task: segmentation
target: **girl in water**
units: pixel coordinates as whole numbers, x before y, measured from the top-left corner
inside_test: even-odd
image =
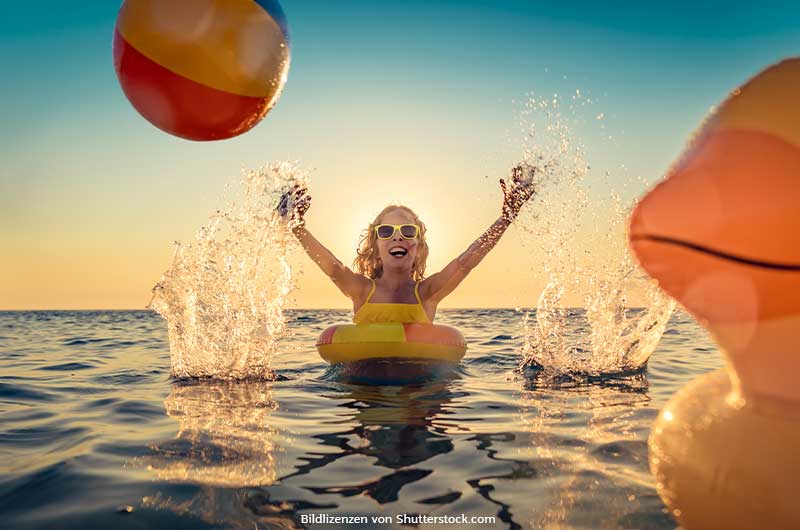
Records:
[[[510,184],[500,178],[500,183],[504,196],[501,216],[465,251],[439,272],[425,277],[426,262],[428,255],[425,225],[409,207],[398,205],[390,205],[383,209],[368,227],[362,236],[352,270],[342,263],[306,229],[303,217],[311,205],[305,188],[296,187],[283,196],[278,210],[296,221],[292,230],[309,256],[347,297],[353,301],[353,323],[395,322],[410,323],[433,323],[439,303],[459,285],[473,268],[477,266],[496,244],[525,203],[536,192],[531,180],[536,169],[526,164],[521,164],[512,169]]]

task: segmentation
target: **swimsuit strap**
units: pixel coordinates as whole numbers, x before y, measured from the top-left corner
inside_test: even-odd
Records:
[[[370,302],[372,295],[373,295],[376,288],[376,283],[374,279],[370,279],[372,283],[372,286],[367,298],[364,303],[364,305],[365,305]]]
[[[414,292],[415,292],[415,296],[420,306],[421,305],[422,307],[422,304],[418,291],[419,284],[420,282],[419,281],[415,283],[415,287]]]

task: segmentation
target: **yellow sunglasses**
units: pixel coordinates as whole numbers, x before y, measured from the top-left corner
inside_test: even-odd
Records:
[[[378,239],[385,240],[391,239],[398,230],[403,239],[413,239],[418,236],[420,229],[418,225],[414,224],[404,224],[400,225],[384,224],[380,224],[375,227],[376,234]]]

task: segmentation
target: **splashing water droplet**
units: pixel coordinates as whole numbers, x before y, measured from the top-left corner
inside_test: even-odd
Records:
[[[573,134],[572,120],[577,108],[584,107],[583,103],[574,103],[562,111],[558,97],[552,97],[549,106],[531,99],[522,111],[523,127],[527,132],[523,160],[538,167],[537,196],[522,212],[517,222],[524,235],[524,244],[532,246],[531,254],[540,258],[546,285],[539,297],[535,314],[527,313],[523,321],[525,336],[522,367],[533,366],[556,377],[565,374],[599,375],[635,372],[644,367],[662,335],[674,305],[635,265],[628,249],[625,228],[629,211],[613,186],[610,196],[598,198],[587,182],[591,169],[586,157],[586,148]],[[628,308],[628,298],[634,292],[644,307]],[[581,308],[566,307],[565,300],[580,300]],[[601,172],[607,181],[611,172]]]
[[[299,245],[291,232],[293,221],[288,222],[275,211],[282,195],[296,184],[307,187],[307,177],[294,163],[280,162],[270,164],[258,171],[244,171],[236,198],[227,209],[216,211],[198,231],[194,242],[185,246],[177,243],[172,262],[153,289],[153,296],[149,305],[167,321],[171,358],[171,375],[178,378],[209,377],[224,379],[271,379],[270,360],[279,339],[285,332],[284,307],[294,286],[289,258]]]

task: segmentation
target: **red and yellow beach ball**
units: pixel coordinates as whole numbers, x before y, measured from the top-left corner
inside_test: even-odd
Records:
[[[225,139],[244,133],[257,124],[275,104],[285,83],[290,63],[290,49],[286,18],[277,0],[126,0],[120,9],[114,34],[113,52],[115,69],[125,95],[140,114],[157,127],[173,135],[197,141]]]

